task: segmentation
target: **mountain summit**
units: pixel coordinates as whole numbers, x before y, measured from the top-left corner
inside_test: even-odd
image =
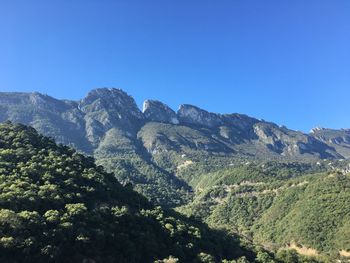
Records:
[[[185,202],[191,195],[191,189],[178,175],[180,170],[197,161],[212,157],[222,161],[226,164],[238,159],[255,160],[297,160],[344,159],[350,157],[349,130],[315,130],[310,135],[242,114],[218,114],[209,112],[192,105],[184,104],[176,112],[162,102],[155,100],[145,100],[142,112],[137,106],[133,98],[125,92],[119,89],[100,88],[90,91],[85,98],[78,101],[60,100],[38,93],[0,93],[0,122],[9,121],[30,125],[42,134],[54,138],[57,142],[69,145],[84,153],[94,156],[99,164],[104,165],[109,171],[114,172],[122,183],[132,182],[137,190],[157,203],[173,206]],[[129,173],[117,173],[124,169]]]
[[[168,125],[176,130],[185,128],[199,136],[186,139],[185,133],[183,140],[175,141],[164,132],[162,136],[167,138],[170,143],[176,143],[178,152],[182,153],[186,147],[194,150],[198,149],[200,137],[210,143],[202,148],[210,154],[219,153],[237,154],[262,158],[272,157],[277,158],[283,157],[294,158],[346,158],[350,156],[349,130],[332,131],[318,130],[310,134],[306,134],[240,114],[219,114],[211,113],[192,105],[182,104],[177,112],[161,102],[156,100],[145,100],[142,113],[138,108],[133,98],[125,92],[119,89],[100,88],[90,91],[87,96],[79,101],[60,100],[38,93],[0,93],[0,121],[9,120],[26,124],[32,126],[45,135],[53,137],[59,142],[72,145],[81,151],[91,154],[97,149],[109,130],[116,129],[124,136],[144,145],[149,144],[150,140],[155,140],[155,143],[159,143],[157,130],[151,133],[158,138],[153,138],[136,135],[142,130],[144,134],[146,126],[150,122]],[[341,144],[343,149],[338,152],[337,148]],[[249,149],[243,145],[250,145]],[[324,136],[325,132],[330,137]],[[334,136],[337,132],[340,136]]]

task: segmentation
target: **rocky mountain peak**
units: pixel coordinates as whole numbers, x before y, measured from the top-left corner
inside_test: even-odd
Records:
[[[60,100],[56,99],[45,94],[42,94],[38,92],[27,93],[19,92],[7,92],[0,94],[0,106],[2,105],[4,107],[20,105],[26,105],[26,107],[30,107],[30,110],[37,109],[41,109],[47,111],[62,111],[66,110],[69,106],[64,102]]]
[[[85,98],[81,100],[79,105],[80,109],[84,112],[91,111],[97,111],[103,109],[115,111],[122,113],[124,112],[130,114],[135,117],[140,119],[144,118],[141,112],[138,108],[133,98],[121,89],[111,88],[98,88],[100,89],[95,89],[89,92]]]
[[[316,128],[312,128],[310,131],[311,134],[314,134],[320,131],[325,130],[325,128],[319,127],[314,127]]]
[[[59,111],[59,112],[67,110],[70,106],[68,104],[61,100],[56,99],[48,95],[39,93],[38,92],[28,93],[28,102],[32,107],[44,109],[51,111]]]
[[[120,89],[110,88],[101,88],[90,91],[86,97],[79,101],[59,100],[40,93],[0,92],[0,122],[9,120],[30,125],[43,134],[53,137],[59,142],[70,145],[89,153],[103,145],[110,145],[110,137],[117,138],[118,143],[132,144],[132,147],[123,147],[123,149],[136,149],[140,144],[139,138],[143,137],[142,142],[147,146],[149,141],[155,145],[160,145],[167,151],[174,150],[186,153],[186,149],[213,152],[227,153],[232,152],[244,155],[265,158],[272,156],[295,158],[350,158],[350,130],[337,130],[321,128],[314,128],[311,134],[306,134],[241,114],[215,114],[192,105],[186,104],[181,105],[177,113],[160,101],[154,100],[145,100],[143,112],[138,108],[133,98]]]
[[[348,129],[342,129],[338,130],[326,128],[321,128],[323,129],[314,129],[311,131],[311,135],[318,140],[323,142],[333,147],[341,154],[346,158],[350,158],[350,130]]]
[[[86,123],[85,127],[88,140],[94,145],[97,145],[108,130],[115,128],[122,130],[127,136],[133,136],[136,134],[137,130],[142,123],[144,118],[142,113],[137,106],[133,98],[123,91],[115,88],[100,88],[91,91],[85,98],[81,100],[78,107],[85,114],[84,118]]]
[[[177,113],[180,122],[211,127],[219,126],[219,125],[223,124],[221,117],[219,114],[215,114],[199,108],[195,106],[187,104],[181,104]]]
[[[163,103],[159,101],[155,100],[146,100],[143,105],[143,113],[147,120],[167,123],[176,124],[180,123],[175,112],[169,107]]]

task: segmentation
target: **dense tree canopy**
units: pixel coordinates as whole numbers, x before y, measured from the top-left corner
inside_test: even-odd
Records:
[[[193,202],[177,209],[184,213],[198,217],[205,221],[212,227],[226,229],[231,232],[240,234],[272,251],[287,249],[298,247],[300,253],[310,254],[317,257],[319,261],[336,261],[350,254],[350,234],[349,230],[350,214],[350,176],[343,167],[347,165],[346,161],[332,161],[313,163],[279,163],[275,162],[255,163],[247,163],[239,165],[218,168],[213,172],[197,172],[197,177],[195,164],[187,173],[183,171],[182,177],[188,176],[192,185],[196,190]],[[282,261],[295,262],[291,259],[296,257],[284,251],[277,253]],[[203,171],[203,167],[199,166],[199,171]]]
[[[54,140],[38,135],[34,129],[21,125],[8,123],[0,125],[0,262],[152,262],[156,260],[165,260],[170,257],[183,262],[217,262],[224,259],[233,260],[244,256],[252,261],[255,254],[241,247],[238,240],[221,232],[211,230],[204,225],[171,211],[166,211],[158,207],[154,207],[143,197],[127,187],[123,187],[115,178],[113,174],[106,173],[101,166],[96,166],[92,158],[85,157],[74,150],[65,146],[55,144]]]

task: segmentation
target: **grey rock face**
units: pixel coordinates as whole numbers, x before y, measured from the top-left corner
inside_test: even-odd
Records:
[[[335,148],[338,152],[346,158],[350,158],[350,129],[341,129],[339,130],[323,128],[315,128],[311,130],[311,134],[310,135],[316,139],[330,146]]]
[[[102,88],[91,91],[85,98],[81,100],[78,106],[80,110],[84,113],[84,117],[86,125],[86,132],[88,140],[96,147],[106,132],[113,127],[121,128],[127,136],[134,136],[141,125],[144,118],[141,112],[138,108],[133,98],[123,91],[119,89],[111,88],[113,89]]]
[[[147,120],[151,121],[167,123],[175,124],[179,124],[179,121],[176,114],[171,108],[159,101],[155,100],[146,100],[143,105],[143,113]]]
[[[168,172],[169,166],[177,170],[180,155],[208,160],[211,156],[229,158],[251,158],[263,160],[273,159],[294,160],[303,160],[325,158],[350,158],[350,130],[321,130],[309,135],[282,127],[241,114],[214,114],[191,105],[182,105],[177,113],[161,102],[149,100],[144,103],[143,114],[138,108],[133,98],[122,90],[102,88],[91,91],[86,97],[79,101],[60,100],[38,93],[0,93],[0,122],[8,120],[32,126],[43,134],[54,138],[57,142],[72,146],[78,150],[93,155],[100,164],[108,166],[122,180],[130,179],[140,191],[148,197],[163,200],[178,200],[179,190],[182,194],[183,182],[173,174]],[[118,171],[131,171],[127,178]]]
[[[221,119],[222,119],[226,126],[233,126],[242,131],[247,131],[251,129],[253,125],[259,122],[260,121],[256,119],[243,114],[225,114],[221,115]]]
[[[99,143],[109,129],[114,128],[119,128],[126,136],[135,137],[138,130],[143,123],[144,116],[137,106],[133,98],[121,90],[104,88],[91,91],[85,98],[78,102],[66,100],[58,100],[46,95],[38,93],[0,93],[0,121],[9,120],[29,125],[35,128],[41,133],[54,138],[59,142],[71,145],[84,152],[91,153],[94,148],[98,147]]]
[[[249,117],[249,116],[241,114],[225,114],[220,116],[224,124],[220,128],[220,136],[226,139],[231,143],[237,144],[242,143],[249,140],[253,140],[257,138],[257,136],[254,130],[254,125],[259,122],[257,119]]]
[[[111,89],[104,88],[91,91],[85,98],[79,101],[60,100],[38,93],[0,93],[0,121],[10,120],[32,126],[45,135],[51,136],[59,142],[70,145],[91,155],[97,149],[108,149],[109,145],[117,154],[121,148],[125,151],[133,151],[142,144],[147,149],[182,152],[203,151],[210,153],[231,154],[235,153],[260,158],[281,157],[296,158],[350,158],[350,130],[315,129],[310,135],[280,127],[275,124],[259,120],[240,114],[215,114],[191,105],[181,105],[177,113],[161,102],[153,100],[145,100],[143,114],[138,108],[133,98],[120,89]]]
[[[197,125],[200,125],[208,127],[214,127],[219,126],[223,123],[220,117],[220,115],[208,112],[195,106],[186,104],[182,104],[184,105],[181,105],[177,113],[180,122],[185,123]]]
[[[138,119],[143,119],[143,116],[141,112],[138,108],[133,98],[125,92],[120,89],[112,88],[100,88],[91,91],[85,98],[81,100],[79,104],[79,108],[84,112],[89,112],[98,111],[102,109],[104,110],[117,112],[119,116],[120,115],[124,115],[124,118],[128,117],[132,117]]]
[[[324,143],[317,140],[311,136],[302,133],[297,131],[290,130],[286,128],[280,127],[272,123],[262,122],[254,125],[254,130],[257,136],[259,141],[265,144],[271,150],[284,156],[290,157],[306,155],[313,156],[320,158],[340,158],[343,157],[339,154],[332,148]]]
[[[343,144],[350,144],[350,129],[344,129],[338,130],[322,128],[315,128],[311,130],[311,134],[316,138],[324,142],[334,144],[340,145]]]
[[[91,150],[89,142],[85,139],[84,134],[85,125],[83,117],[80,111],[75,109],[76,107],[74,102],[65,100],[58,100],[46,95],[34,92],[36,93],[0,93],[0,121],[8,120],[29,125],[33,127],[43,134],[55,138],[58,142],[73,146],[86,152],[90,152]]]

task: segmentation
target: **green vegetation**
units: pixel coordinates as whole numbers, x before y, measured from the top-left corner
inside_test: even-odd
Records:
[[[34,129],[21,125],[5,124],[0,125],[0,262],[155,262],[218,262],[222,260],[226,262],[246,262],[255,258],[254,253],[240,245],[238,239],[219,231],[210,230],[206,225],[172,211],[152,206],[146,199],[129,188],[121,185],[112,174],[105,172],[101,166],[95,166],[93,158],[88,158],[65,146],[55,144],[51,139],[38,135]]]
[[[334,162],[330,165],[329,161],[315,164],[309,163],[280,163],[274,162],[260,163],[248,163],[236,166],[230,166],[211,172],[195,175],[195,165],[182,173],[182,178],[191,178],[190,183],[196,190],[193,202],[177,209],[183,213],[205,220],[210,226],[221,229],[225,229],[232,233],[237,233],[244,236],[255,243],[260,244],[272,251],[294,244],[303,248],[314,249],[305,252],[313,254],[321,261],[333,260],[340,257],[339,251],[350,251],[350,234],[348,230],[350,219],[350,176],[341,172],[347,162]],[[203,171],[203,166],[197,164],[198,170]]]
[[[190,187],[184,182],[180,180],[172,174],[160,168],[151,162],[147,162],[138,155],[134,154],[119,154],[121,155],[108,157],[108,155],[100,155],[96,156],[96,163],[103,166],[108,171],[114,173],[118,180],[125,185],[126,184],[131,184],[135,190],[149,199],[152,203],[160,205],[163,207],[175,207],[186,203],[190,200],[192,195]]]
[[[148,157],[147,151],[141,152],[143,147],[134,147],[128,138],[124,136],[116,129],[112,129],[107,135],[96,150],[94,156],[98,165],[102,165],[107,171],[114,173],[118,180],[124,184],[131,184],[135,190],[148,198],[152,203],[160,205],[164,207],[173,207],[181,205],[188,202],[191,197],[191,189],[184,181],[180,180],[170,172],[160,167]]]
[[[344,231],[346,227],[346,223],[350,221],[350,176],[339,173],[327,173],[315,178],[308,178],[308,183],[297,187],[292,187],[276,198],[276,200],[269,210],[265,212],[263,217],[257,222],[256,227],[255,234],[258,240],[268,238],[274,242],[281,244],[293,241],[329,254],[344,250],[350,251],[349,241],[350,237],[349,232]]]
[[[10,119],[34,126],[42,133],[87,154],[93,155],[96,161],[62,145],[57,145],[50,139],[38,135],[33,129],[8,123],[0,126],[0,262],[154,262],[245,262],[254,260],[258,262],[307,262],[345,260],[350,257],[349,161],[340,159],[349,156],[349,130],[337,130],[319,129],[308,135],[239,114],[215,116],[222,121],[222,126],[208,127],[195,121],[176,125],[147,120],[128,95],[118,90],[101,89],[93,92],[80,102],[58,100],[39,94],[2,94],[0,121]],[[176,207],[182,215],[166,208]],[[197,220],[204,220],[214,231]],[[245,243],[238,241],[237,233]],[[258,247],[252,248],[252,242]]]

